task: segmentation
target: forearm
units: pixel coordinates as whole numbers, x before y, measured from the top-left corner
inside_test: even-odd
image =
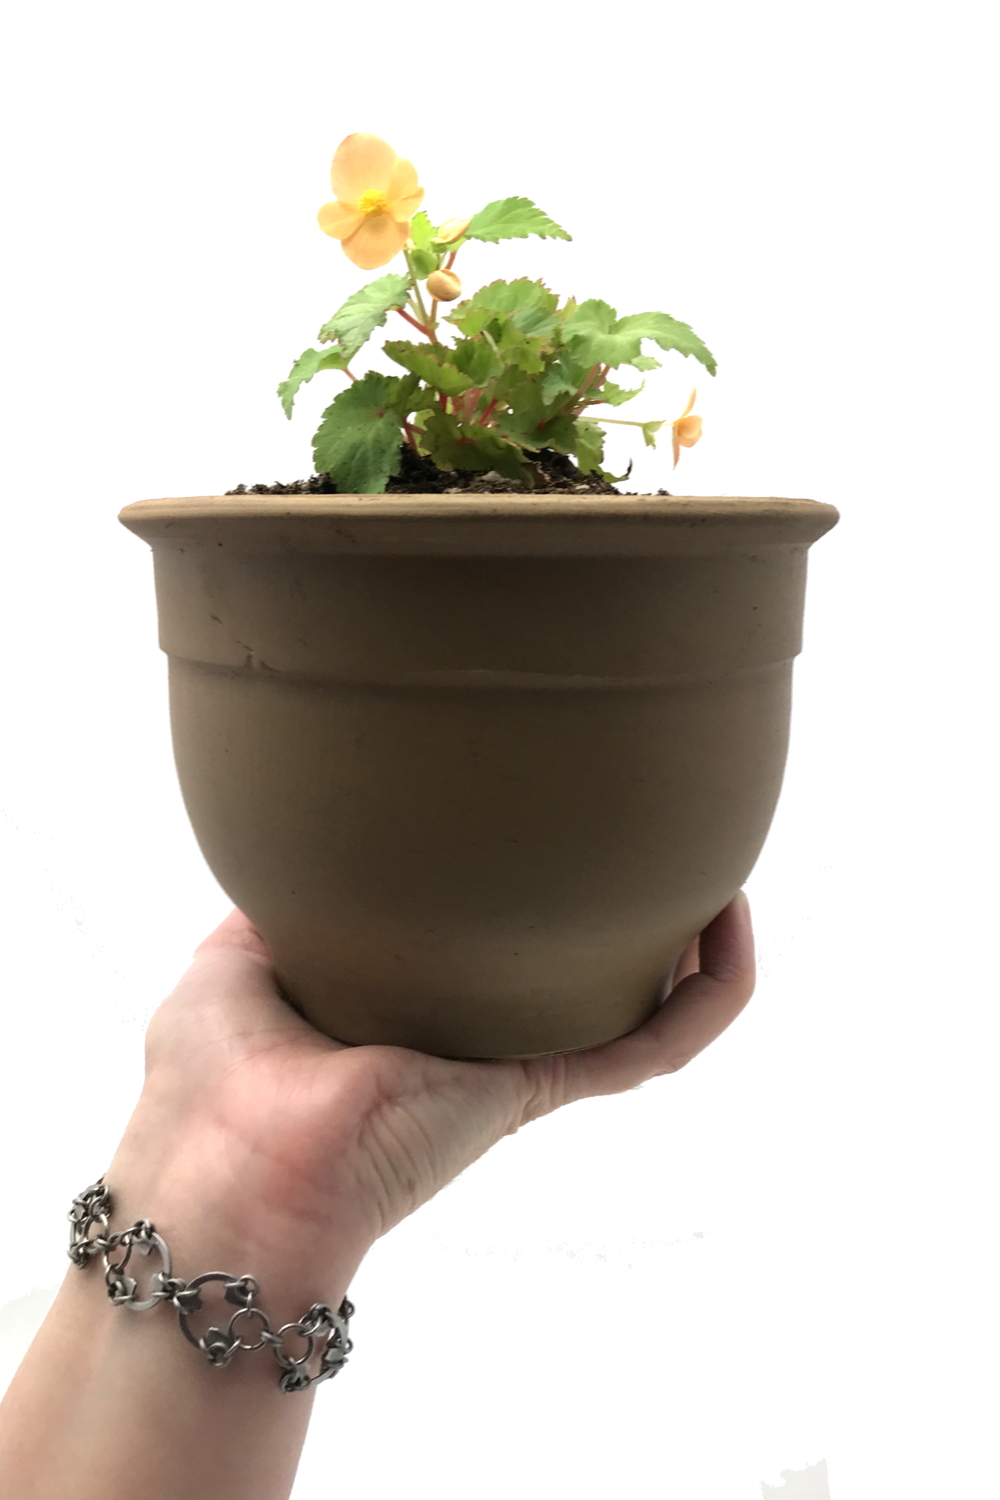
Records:
[[[0,1493],[28,1500],[130,1500],[137,1494],[161,1500],[284,1500],[291,1490],[315,1395],[310,1390],[285,1394],[278,1387],[279,1366],[268,1348],[237,1352],[228,1366],[215,1369],[181,1334],[176,1310],[164,1302],[145,1312],[110,1305],[100,1256],[83,1270],[71,1267],[51,1309],[0,1407]],[[110,1229],[124,1229],[139,1218],[151,1219],[173,1254],[175,1275],[187,1280],[207,1270],[253,1275],[261,1287],[257,1302],[275,1330],[301,1317],[315,1301],[338,1308],[365,1249],[350,1233],[318,1235],[304,1224],[280,1221],[237,1180],[254,1176],[220,1152],[169,1150],[151,1144],[148,1122],[139,1112],[105,1178],[115,1200]],[[199,1334],[210,1322],[224,1327],[236,1309],[222,1300],[220,1283],[205,1287],[205,1310],[191,1319]],[[154,1251],[146,1258],[134,1253],[127,1269],[144,1287],[160,1260]],[[256,1318],[243,1318],[241,1332],[247,1344],[258,1340],[261,1325]],[[305,1352],[303,1341],[290,1334],[293,1358]]]

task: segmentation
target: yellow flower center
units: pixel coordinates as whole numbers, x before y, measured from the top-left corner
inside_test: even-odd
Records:
[[[388,200],[382,190],[370,189],[363,192],[358,201],[357,207],[359,212],[366,216],[377,216],[384,213],[388,204]]]

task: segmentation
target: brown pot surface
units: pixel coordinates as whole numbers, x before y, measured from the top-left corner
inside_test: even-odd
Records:
[[[174,750],[185,803],[204,855],[223,888],[264,934],[286,993],[318,1029],[349,1043],[392,1043],[452,1057],[524,1056],[591,1046],[633,1029],[653,1013],[682,950],[742,886],[759,854],[777,802],[788,740],[792,660],[800,649],[807,547],[838,520],[835,508],[807,500],[667,497],[350,496],[204,497],[142,501],[120,515],[154,550],[161,644],[169,657]]]

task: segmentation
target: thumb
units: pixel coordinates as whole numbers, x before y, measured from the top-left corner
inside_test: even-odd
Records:
[[[700,970],[681,979],[652,1018],[637,1030],[596,1048],[532,1061],[538,1070],[533,1082],[536,1105],[532,1117],[578,1099],[623,1092],[659,1075],[677,1071],[717,1038],[737,1017],[754,993],[756,976],[753,934],[749,904],[742,890],[700,935]]]

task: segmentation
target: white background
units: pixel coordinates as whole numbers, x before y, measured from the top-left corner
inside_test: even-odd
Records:
[[[196,494],[309,473],[312,421],[340,380],[319,376],[287,424],[273,390],[320,324],[365,278],[314,225],[334,147],[355,128],[379,133],[416,162],[436,221],[513,193],[533,197],[575,237],[463,250],[466,284],[526,272],[630,312],[657,307],[691,323],[720,359],[715,382],[697,370],[705,437],[671,477],[669,455],[613,438],[611,464],[637,452],[630,489],[813,497],[839,505],[843,522],[814,549],[788,774],[772,836],[748,886],[759,936],[760,989],[740,1023],[688,1071],[617,1099],[582,1104],[509,1140],[374,1250],[355,1281],[357,1350],[347,1374],[321,1392],[294,1499],[409,1494],[447,1500],[623,1494],[685,1500],[758,1500],[762,1481],[827,1460],[831,1500],[965,1500],[997,1493],[995,745],[989,727],[995,682],[996,272],[985,6],[866,3],[533,4],[343,7],[300,0],[258,8],[215,0],[112,4],[24,6],[7,30],[4,292],[2,906],[0,1378],[8,1376],[62,1275],[65,1205],[105,1167],[140,1086],[143,1024],[227,905],[189,834],[172,768],[148,551],[115,521],[121,505],[144,496]],[[694,380],[691,363],[672,355],[635,404],[637,416],[677,416]],[[819,1477],[794,1492],[827,1500]]]

